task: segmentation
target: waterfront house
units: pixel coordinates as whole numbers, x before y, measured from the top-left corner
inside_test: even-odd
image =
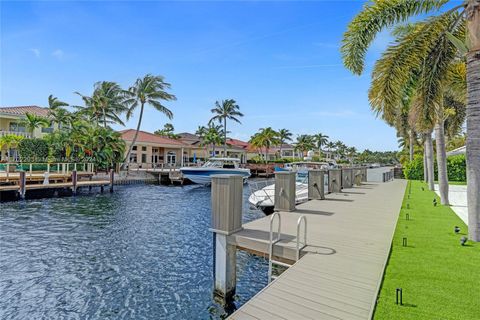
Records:
[[[228,157],[241,159],[240,160],[241,163],[246,163],[247,155],[248,143],[240,140],[235,139],[227,138],[227,151],[225,155],[224,152],[223,145],[216,145],[214,149],[212,145],[204,145],[202,140],[199,136],[189,133],[185,132],[178,134],[180,141],[189,147],[185,150],[188,154],[190,161],[194,161],[192,160],[195,159],[203,161],[208,158],[215,156],[216,157]]]
[[[0,107],[0,137],[7,135],[14,135],[29,138],[33,137],[40,138],[44,136],[45,134],[50,133],[56,128],[56,124],[52,123],[49,127],[36,128],[33,133],[29,132],[23,123],[22,123],[25,118],[27,113],[47,118],[48,116],[48,108],[33,105],[31,106]],[[10,160],[17,160],[18,156],[16,148],[12,146],[8,153],[10,156]],[[0,151],[0,159],[4,161],[7,156],[6,146],[3,146]]]
[[[174,139],[143,131],[139,131],[137,139],[129,158],[130,169],[135,168],[147,169],[152,168],[171,167],[187,165],[189,162],[189,151],[190,147],[179,139]],[[127,144],[126,153],[133,140],[136,130],[132,129],[129,129],[120,131],[122,138]]]

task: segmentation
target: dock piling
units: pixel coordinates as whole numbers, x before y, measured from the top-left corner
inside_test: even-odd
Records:
[[[352,171],[354,171],[350,168],[343,168],[341,169],[342,175],[342,187],[345,188],[351,188],[352,186]]]
[[[314,199],[321,200],[325,199],[324,180],[324,171],[322,170],[309,170],[308,173],[308,198],[309,200]]]
[[[291,211],[295,210],[296,200],[296,185],[295,180],[296,176],[296,172],[284,171],[275,172],[275,186],[274,209],[276,211]]]
[[[75,170],[73,170],[71,175],[72,185],[72,189],[73,195],[76,195],[77,189],[77,184],[78,180],[77,171]]]
[[[243,179],[241,175],[214,175],[212,178],[211,188],[212,214],[212,225],[210,230],[214,233],[214,298],[224,305],[230,304],[233,300],[236,289],[236,249],[235,245],[229,244],[227,237],[231,234],[241,230],[242,229]]]
[[[328,171],[329,183],[329,192],[334,193],[340,193],[341,191],[341,187],[342,173],[341,169],[331,169]]]
[[[23,170],[19,172],[19,195],[21,199],[25,199],[26,189],[26,172]]]
[[[114,183],[114,170],[112,169],[110,169],[109,176],[110,183],[109,185],[110,189],[110,193],[113,193]]]

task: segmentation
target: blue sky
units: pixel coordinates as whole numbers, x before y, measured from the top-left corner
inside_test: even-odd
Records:
[[[1,2],[1,106],[46,105],[48,95],[52,94],[72,104],[82,103],[73,91],[90,94],[94,83],[101,80],[116,81],[126,88],[139,77],[147,73],[163,75],[172,85],[172,91],[179,100],[167,104],[174,113],[173,123],[177,132],[192,131],[209,120],[211,108],[216,100],[231,98],[236,99],[246,117],[242,118],[242,125],[230,124],[229,129],[233,138],[247,139],[261,127],[286,128],[297,134],[322,132],[334,140],[340,140],[359,149],[388,150],[397,149],[395,132],[371,113],[367,98],[371,65],[389,42],[388,33],[381,34],[371,48],[367,60],[367,72],[361,77],[355,76],[343,67],[339,51],[340,41],[347,24],[363,5],[363,1],[324,1],[304,2],[300,1],[226,2],[222,1],[142,2],[58,2],[46,1],[42,2]],[[152,131],[162,127],[167,118],[150,108],[146,113],[142,129]],[[126,126],[133,128],[137,119],[133,117]]]

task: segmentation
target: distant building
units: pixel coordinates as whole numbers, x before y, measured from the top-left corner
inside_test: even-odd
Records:
[[[180,140],[173,139],[144,131],[139,131],[135,144],[130,155],[129,164],[130,162],[131,167],[144,169],[160,167],[170,167],[187,165],[189,162],[189,152],[190,146]],[[122,139],[126,142],[127,146],[126,153],[133,141],[136,130],[132,129],[128,129],[120,131]]]
[[[52,123],[50,127],[36,128],[33,133],[29,132],[23,123],[27,113],[47,118],[49,109],[47,108],[36,106],[15,106],[13,107],[0,107],[0,137],[7,135],[14,135],[28,138],[33,137],[40,138],[44,136],[45,134],[53,132],[54,129],[58,127]],[[8,153],[10,160],[18,160],[18,153],[15,147],[11,147]],[[0,159],[5,160],[7,153],[6,146],[0,149]]]

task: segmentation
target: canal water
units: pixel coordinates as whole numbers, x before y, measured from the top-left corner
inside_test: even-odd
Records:
[[[0,319],[219,319],[225,317],[226,311],[212,301],[213,276],[212,271],[212,234],[208,230],[210,223],[210,188],[195,186],[173,187],[154,185],[118,186],[113,194],[81,193],[75,197],[68,197],[0,203]],[[236,306],[240,306],[267,284],[267,263],[264,259],[242,252],[238,252],[238,280]],[[248,221],[262,216],[262,212],[251,210],[245,200],[243,220]],[[249,192],[245,186],[245,196]]]

